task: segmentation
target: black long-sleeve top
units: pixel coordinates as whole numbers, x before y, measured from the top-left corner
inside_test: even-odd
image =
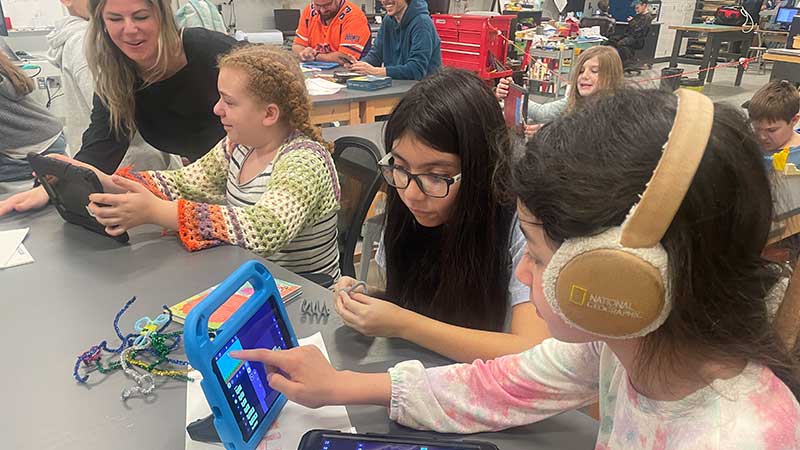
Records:
[[[648,11],[642,14],[638,14],[628,22],[628,26],[622,39],[619,44],[635,49],[640,49],[644,47],[645,40],[649,30],[653,17]]]
[[[186,157],[193,161],[207,153],[226,134],[218,118],[214,115],[213,108],[219,97],[217,86],[218,71],[217,58],[228,51],[238,42],[227,35],[201,28],[188,28],[183,30],[182,39],[187,65],[170,77],[143,88],[140,79],[131,89],[135,91],[135,125],[143,139],[158,150]],[[82,135],[82,146],[75,158],[92,165],[107,173],[112,173],[117,169],[130,144],[130,136],[112,131],[109,110],[95,94],[89,127]]]

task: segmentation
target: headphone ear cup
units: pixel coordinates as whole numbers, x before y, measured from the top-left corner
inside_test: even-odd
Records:
[[[668,258],[662,246],[640,249],[623,248],[619,243],[620,229],[614,228],[599,235],[585,238],[571,239],[563,243],[551,260],[544,274],[544,293],[553,310],[568,324],[590,334],[608,338],[629,338],[643,336],[657,329],[666,319],[671,308],[670,293],[666,283]]]

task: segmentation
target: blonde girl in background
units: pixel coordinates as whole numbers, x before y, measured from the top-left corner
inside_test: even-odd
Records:
[[[595,46],[584,51],[580,54],[572,71],[567,96],[559,100],[542,104],[529,99],[527,114],[528,123],[525,128],[525,134],[529,137],[545,123],[556,119],[566,112],[577,110],[584,106],[588,99],[598,95],[610,95],[624,86],[624,75],[622,63],[617,51],[613,48],[602,46]],[[495,94],[498,100],[507,98],[511,77],[500,79]]]

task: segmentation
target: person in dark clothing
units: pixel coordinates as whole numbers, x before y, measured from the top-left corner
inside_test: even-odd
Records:
[[[156,149],[185,157],[194,162],[224,137],[226,132],[212,110],[219,97],[217,89],[217,58],[234,47],[236,41],[227,35],[199,28],[177,29],[169,0],[90,0],[90,26],[87,36],[87,58],[95,83],[95,93],[89,128],[83,133],[81,149],[74,157],[107,173],[114,173],[128,149],[131,137],[137,132]],[[43,188],[38,187],[0,202],[0,216],[11,212],[41,208],[47,204],[48,197]]]
[[[648,0],[637,0],[635,7],[636,16],[627,18],[628,22],[628,26],[623,36],[617,39],[613,39],[609,41],[610,45],[616,47],[624,66],[628,65],[632,59],[635,51],[643,48],[653,18],[648,9]]]
[[[350,66],[350,70],[369,75],[388,76],[394,79],[407,80],[420,80],[440,69],[442,65],[441,52],[441,43],[428,10],[427,3],[423,0],[381,0],[387,12],[374,43],[368,54]]]
[[[606,38],[610,38],[614,35],[616,20],[614,17],[609,14],[609,5],[607,0],[600,0],[597,5],[597,9],[592,16],[586,16],[580,19],[580,28],[589,28],[597,26],[600,30],[600,34]]]

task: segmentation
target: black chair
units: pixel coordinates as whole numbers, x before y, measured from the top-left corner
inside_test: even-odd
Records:
[[[361,236],[361,229],[369,209],[382,182],[382,177],[378,163],[382,156],[377,146],[372,142],[364,138],[352,136],[346,136],[338,139],[334,142],[333,158],[339,177],[341,188],[341,207],[338,213],[338,242],[340,254],[340,267],[342,275],[355,278],[354,255],[356,246]],[[371,248],[364,248],[362,252],[371,252]]]
[[[606,38],[610,38],[614,34],[615,24],[614,19],[612,18],[601,16],[595,16],[591,17],[585,17],[581,18],[579,25],[580,28],[590,28],[596,26],[600,27],[600,34]]]

